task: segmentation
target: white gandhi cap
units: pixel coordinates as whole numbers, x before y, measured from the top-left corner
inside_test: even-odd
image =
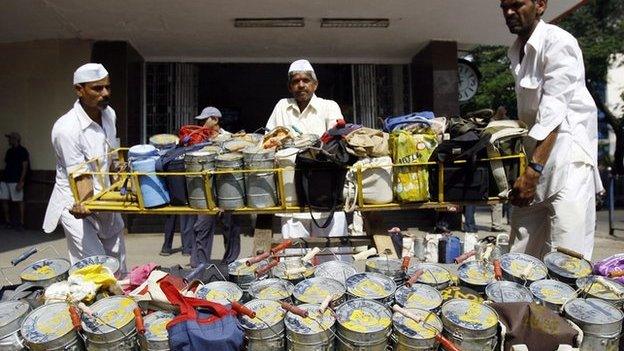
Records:
[[[314,80],[316,80],[316,76],[313,68],[309,61],[304,59],[300,59],[291,63],[291,64],[288,71],[289,75],[294,72],[309,72]]]
[[[108,72],[103,65],[96,63],[88,63],[81,66],[74,72],[73,79],[73,85],[84,83],[96,81],[104,78],[108,76]]]

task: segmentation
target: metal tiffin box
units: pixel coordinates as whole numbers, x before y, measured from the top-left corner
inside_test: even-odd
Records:
[[[580,351],[598,351],[617,350],[622,329],[622,322],[624,315],[621,310],[606,302],[598,299],[590,298],[586,299],[576,298],[565,304],[563,309],[565,316],[571,320],[583,330],[583,340],[580,346]]]
[[[444,326],[444,334],[456,345],[463,351],[471,351],[494,350],[497,344],[497,340],[498,316],[494,309],[486,305],[469,300],[458,299],[448,301],[442,306],[440,314],[442,322]]]

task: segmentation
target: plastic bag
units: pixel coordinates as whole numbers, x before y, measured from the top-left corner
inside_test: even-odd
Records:
[[[437,145],[437,137],[431,132],[424,134],[411,134],[410,132],[399,130],[391,133],[390,142],[393,162],[398,165],[423,162],[427,162]],[[429,186],[428,169],[427,165],[414,165],[416,166],[394,167],[394,190],[395,198],[401,202],[406,202],[427,201],[429,198]]]

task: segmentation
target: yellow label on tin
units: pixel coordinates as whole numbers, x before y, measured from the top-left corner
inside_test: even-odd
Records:
[[[543,287],[540,291],[540,292],[543,297],[543,299],[549,302],[557,304],[563,304],[567,299],[566,297],[561,294],[561,292],[555,289],[550,288],[546,287]]]
[[[405,304],[408,308],[413,306],[414,307],[434,307],[436,306],[438,301],[431,299],[430,298],[423,295],[420,295],[416,293],[412,293],[408,298]]]
[[[485,270],[472,266],[465,271],[466,276],[470,282],[478,284],[485,284],[491,281],[492,276],[483,271]]]
[[[228,296],[227,292],[215,289],[211,290],[210,289],[204,298],[207,300],[222,301],[227,301],[229,296]]]
[[[290,268],[285,268],[283,272],[283,276],[288,280],[292,280],[297,279],[304,277],[308,277],[314,273],[313,269],[306,267],[306,269],[304,272],[292,274],[287,274],[286,270],[291,269],[292,269],[292,267]],[[296,267],[294,268],[298,268],[300,267]]]
[[[463,321],[463,322],[476,324],[481,326],[484,328],[489,328],[497,323],[497,319],[495,315],[486,311],[486,315],[484,319],[482,317],[484,311],[484,307],[477,303],[469,302],[468,308],[465,313],[459,316],[459,320]]]
[[[419,280],[427,284],[436,284],[445,282],[450,281],[451,277],[449,273],[445,271],[431,270],[425,269]]]
[[[541,270],[536,266],[531,263],[520,261],[512,261],[510,265],[510,270],[512,275],[517,277],[521,277],[525,272],[528,265],[532,265],[531,266],[528,271],[527,279],[533,280],[539,278]]]
[[[49,318],[41,318],[37,320],[35,329],[39,332],[45,334],[57,336],[66,334],[71,328],[71,323],[69,323],[69,317],[65,314],[61,313],[57,313]]]
[[[418,323],[412,319],[410,318],[405,317],[404,323],[406,327],[418,333],[422,338],[426,339],[436,337],[434,336],[438,333],[433,328],[429,327],[425,327],[422,323]]]
[[[39,280],[48,279],[52,278],[57,275],[56,271],[50,266],[46,265],[39,267],[31,272],[21,274],[21,278],[27,280]]]
[[[250,275],[254,274],[254,272],[257,266],[258,265],[254,264],[250,266],[246,266],[246,264],[244,263],[240,264],[235,270],[235,274],[233,275]]]
[[[571,257],[564,260],[561,267],[577,276],[582,277],[591,274],[591,269],[584,264],[581,268],[583,261],[575,257]]]
[[[299,299],[305,302],[313,302],[312,300],[324,299],[326,296],[330,295],[330,291],[326,289],[323,288],[317,284],[313,284],[309,287],[301,294]]]
[[[130,322],[134,318],[134,314],[132,312],[132,308],[128,308],[135,303],[129,299],[121,299],[117,308],[109,310],[105,312],[98,315],[99,319],[95,322],[100,322],[100,320],[116,328],[120,328],[124,326]]]
[[[355,309],[349,316],[349,320],[341,324],[346,328],[358,332],[365,332],[374,331],[386,328],[390,325],[390,317],[379,317],[361,309]]]
[[[256,296],[260,299],[282,299],[287,298],[290,296],[286,290],[277,288],[272,286],[270,286],[261,290]]]
[[[312,332],[320,332],[328,330],[331,326],[332,322],[331,315],[329,311],[330,310],[326,310],[322,316],[317,310],[316,312],[312,311],[308,311],[309,313],[308,317],[304,318],[300,317],[298,318],[304,326],[308,327]]]
[[[599,296],[600,298],[612,300],[620,299],[621,297],[616,294],[608,288],[601,283],[603,282],[597,281],[593,283],[594,284],[589,283],[584,287],[584,291],[595,296]]]
[[[257,312],[256,313],[256,318],[252,319],[252,320],[256,325],[267,323],[270,325],[273,325],[284,319],[284,312],[280,309],[276,309],[276,305],[268,305],[253,311]]]
[[[369,296],[378,297],[382,297],[388,295],[388,292],[384,288],[382,284],[371,279],[364,279],[355,285],[353,291],[354,295],[362,297],[371,297]]]
[[[150,325],[149,328],[150,333],[155,337],[159,339],[165,339],[168,337],[168,333],[166,327],[166,326],[170,320],[166,319],[164,319]]]

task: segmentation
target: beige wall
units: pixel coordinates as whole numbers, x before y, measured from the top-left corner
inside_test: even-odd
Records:
[[[76,97],[72,90],[72,73],[78,66],[89,61],[91,54],[92,41],[76,40],[53,40],[0,44],[0,51],[2,55],[0,62],[0,133],[3,135],[11,131],[18,131],[22,136],[22,143],[31,153],[31,169],[36,170],[53,170],[55,166],[55,159],[50,140],[50,131],[56,119],[70,109]],[[1,163],[0,168],[4,168],[4,156],[7,146],[7,139],[3,137],[0,146]]]

